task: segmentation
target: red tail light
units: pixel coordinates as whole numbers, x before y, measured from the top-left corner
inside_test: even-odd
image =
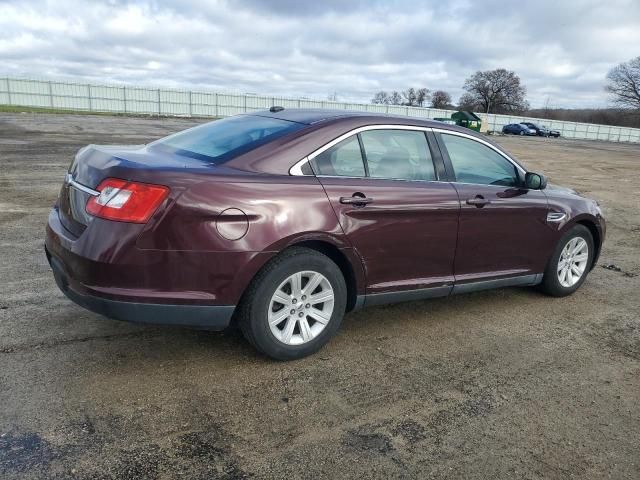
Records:
[[[146,223],[169,193],[169,188],[160,185],[132,182],[114,178],[108,178],[101,182],[97,189],[101,195],[91,197],[86,206],[86,210],[89,214],[106,219],[125,222]]]

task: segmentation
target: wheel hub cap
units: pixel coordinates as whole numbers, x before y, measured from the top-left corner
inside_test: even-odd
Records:
[[[587,266],[589,256],[588,245],[586,241],[580,237],[575,237],[568,241],[563,249],[558,263],[557,272],[559,283],[564,287],[568,288],[574,286],[583,276]]]
[[[318,272],[310,271],[303,271],[291,275],[280,284],[273,295],[268,307],[268,318],[270,330],[277,340],[288,345],[300,345],[311,341],[323,331],[331,318],[334,306],[334,291],[327,278]]]

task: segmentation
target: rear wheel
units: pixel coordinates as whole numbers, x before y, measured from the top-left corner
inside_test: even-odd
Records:
[[[593,238],[589,230],[581,225],[576,225],[564,235],[558,243],[546,269],[541,287],[543,291],[551,295],[560,297],[569,295],[576,291],[583,283],[588,273],[593,260],[594,248]]]
[[[292,247],[276,257],[265,266],[252,282],[241,303],[238,320],[241,330],[249,342],[266,355],[279,360],[289,360],[301,358],[316,352],[325,344],[338,329],[344,315],[346,304],[346,285],[341,271],[333,261],[317,251],[300,247]]]

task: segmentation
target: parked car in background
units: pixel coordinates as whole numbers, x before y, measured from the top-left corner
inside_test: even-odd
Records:
[[[549,135],[549,130],[544,126],[538,125],[534,123],[530,122],[521,122],[520,124],[525,126],[530,129],[535,131],[538,136],[548,137]]]
[[[57,201],[47,220],[45,251],[58,286],[74,303],[111,318],[143,323],[170,324],[220,330],[236,321],[248,341],[263,353],[280,360],[300,358],[319,350],[338,329],[346,312],[363,307],[510,286],[538,286],[547,293],[561,298],[578,290],[597,260],[605,234],[605,223],[597,203],[569,189],[549,185],[542,174],[531,172],[487,137],[464,128],[434,121],[354,112],[274,108],[210,122],[142,146],[90,145],[79,151],[67,173]]]
[[[531,136],[535,136],[537,135],[536,131],[523,124],[515,123],[517,124],[511,124],[505,125],[502,129],[502,134],[526,135]]]
[[[530,129],[534,130],[538,136],[551,137],[556,137],[556,138],[560,137],[560,132],[556,130],[551,130],[544,125],[540,125],[530,122],[521,122],[521,125],[527,126]]]

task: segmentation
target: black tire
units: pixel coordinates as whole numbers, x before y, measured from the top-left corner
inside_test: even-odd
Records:
[[[519,135],[523,136],[524,134],[525,136],[525,132],[521,130],[519,133]]]
[[[549,261],[544,274],[542,283],[540,287],[542,291],[549,295],[557,297],[563,297],[573,294],[582,284],[585,280],[593,263],[593,257],[595,252],[593,238],[588,228],[582,225],[575,225],[562,236],[557,245]],[[584,239],[588,246],[588,258],[586,268],[577,283],[570,287],[566,287],[561,284],[558,275],[558,266],[562,251],[569,241],[576,237],[580,237]]]
[[[270,357],[279,360],[290,360],[299,359],[317,352],[338,330],[343,319],[346,307],[347,293],[346,283],[339,267],[328,257],[312,249],[301,247],[291,247],[268,262],[252,281],[244,295],[238,309],[237,320],[243,335],[256,349]],[[303,271],[312,271],[320,273],[329,281],[334,294],[334,305],[330,320],[319,334],[311,340],[300,345],[289,345],[278,340],[271,331],[268,322],[268,313],[272,297],[279,285],[292,275]]]

